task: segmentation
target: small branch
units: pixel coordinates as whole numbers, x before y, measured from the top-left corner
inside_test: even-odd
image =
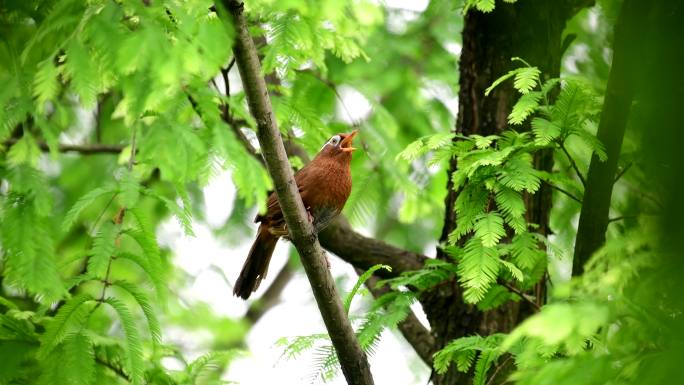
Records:
[[[564,194],[573,200],[579,203],[580,204],[582,204],[582,200],[577,197],[568,191],[553,184],[547,181],[543,181],[552,188]]]
[[[634,163],[629,163],[619,171],[619,172],[615,177],[613,182],[614,184],[630,169],[633,164]]]
[[[501,370],[501,369],[505,367],[507,363],[511,360],[512,356],[512,355],[509,354],[505,360],[499,365],[498,365],[487,382],[486,385],[492,385],[494,380],[498,374]]]
[[[515,287],[511,285],[506,282],[498,282],[508,290],[517,295],[536,309],[536,311],[539,311],[541,307],[540,306],[535,300]]]
[[[383,269],[376,272],[383,277],[395,277],[404,272],[419,270],[427,259],[426,256],[399,248],[377,239],[366,237],[354,231],[344,216],[339,216],[324,230],[319,235],[320,241],[323,247],[332,252],[345,261],[364,271],[377,264],[384,264],[392,267],[391,273]]]
[[[235,120],[230,116],[228,106],[226,103],[221,103],[220,106],[222,120],[227,124],[242,143],[246,150],[257,160],[263,165],[264,161],[262,157],[252,145],[248,139],[240,129],[241,126],[246,126],[247,122],[243,120]],[[198,116],[203,120],[203,115],[197,102],[191,94],[186,89],[185,93],[193,109]],[[224,80],[226,83],[226,91],[229,90],[228,86],[227,71]]]
[[[361,348],[347,316],[339,296],[333,279],[326,265],[324,252],[319,243],[314,228],[309,221],[294,178],[277,125],[254,43],[248,29],[242,3],[235,0],[223,0],[223,5],[229,12],[236,34],[233,50],[241,77],[250,110],[257,123],[258,130],[257,134],[268,171],[273,180],[277,197],[293,243],[298,251],[320,311],[339,360],[344,375],[349,385],[374,384],[367,358]]]
[[[627,215],[625,216],[620,216],[608,219],[608,223],[610,223],[626,219],[636,218],[638,216],[634,215]]]
[[[118,154],[123,150],[125,146],[121,145],[90,144],[79,145],[69,144],[58,144],[57,150],[62,153],[71,152],[76,152],[83,155],[106,154]],[[6,140],[2,143],[4,147],[9,147],[15,144],[19,140],[15,138],[11,138]],[[51,151],[47,143],[40,141],[36,143],[40,149],[45,152]]]
[[[225,122],[230,126],[234,133],[243,144],[246,150],[263,165],[265,165],[263,158],[257,151],[246,136],[245,136],[240,127],[230,114],[229,104],[227,102],[223,102],[221,106],[222,112],[221,116],[224,122]],[[227,68],[221,70],[222,77],[224,84],[226,97],[230,97],[230,89],[229,72],[235,63],[235,56],[229,64]],[[247,125],[245,121],[243,125]]]
[[[575,161],[569,153],[564,145],[562,141],[558,141],[559,146],[566,156],[571,164],[582,184],[582,185],[586,187],[586,181],[584,177],[580,171]]]

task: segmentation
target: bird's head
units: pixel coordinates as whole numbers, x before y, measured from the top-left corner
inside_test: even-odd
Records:
[[[351,154],[356,148],[352,147],[352,142],[359,130],[355,130],[348,134],[344,133],[340,133],[333,136],[324,144],[319,153],[319,156],[324,156],[351,160]]]

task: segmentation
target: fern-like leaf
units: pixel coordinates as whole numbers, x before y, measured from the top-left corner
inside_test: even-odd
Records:
[[[373,266],[360,275],[357,281],[354,286],[350,292],[345,298],[344,303],[344,307],[348,315],[350,309],[351,303],[354,297],[358,291],[361,286],[373,275],[375,271],[382,269],[386,270],[390,272],[392,271],[391,267],[387,265],[378,264]]]
[[[542,97],[542,93],[538,91],[534,91],[523,94],[513,107],[511,112],[508,117],[508,122],[512,124],[517,125],[522,124],[537,108]]]
[[[157,318],[151,302],[146,293],[145,293],[132,283],[125,281],[116,281],[111,285],[121,288],[130,294],[136,301],[141,308],[146,318],[151,336],[154,343],[158,345],[161,344],[161,327]]]
[[[66,376],[69,380],[69,385],[91,385],[95,379],[95,361],[94,350],[90,339],[85,333],[75,333],[67,337],[64,341],[64,358],[63,366]]]
[[[135,323],[135,320],[131,312],[125,304],[116,298],[110,297],[103,301],[110,305],[118,315],[124,330],[126,341],[126,368],[133,385],[142,385],[144,382],[144,366],[142,344],[138,330]]]
[[[533,89],[534,89],[539,80],[539,76],[541,72],[537,67],[521,67],[517,72],[515,76],[514,83],[514,88],[522,94],[527,94]]]
[[[476,303],[482,299],[489,288],[496,280],[501,265],[499,261],[498,253],[496,249],[491,247],[485,247],[482,243],[479,238],[473,238],[467,242],[458,264],[459,279],[465,288],[464,297],[465,301],[469,303]]]
[[[220,377],[222,370],[229,362],[243,354],[237,350],[230,350],[228,351],[215,351],[202,355],[190,363],[185,369],[190,384],[197,385],[212,383],[217,383]]]
[[[95,277],[104,278],[111,258],[113,257],[116,250],[116,246],[115,242],[119,232],[119,226],[111,222],[105,222],[100,228],[93,241],[93,243],[88,260],[88,274]]]
[[[34,78],[33,89],[33,93],[37,101],[37,108],[40,113],[43,113],[45,109],[45,103],[56,98],[59,88],[59,83],[57,77],[59,73],[58,69],[54,64],[52,58],[47,58],[39,64]]]
[[[101,197],[108,195],[113,195],[117,191],[115,186],[111,185],[111,186],[98,187],[90,191],[81,197],[69,210],[65,216],[62,225],[62,229],[65,233],[70,230],[84,209],[91,205],[96,200]]]
[[[39,356],[44,357],[48,354],[58,345],[64,341],[69,331],[81,328],[91,310],[89,307],[84,305],[94,300],[91,295],[83,294],[71,298],[62,305],[57,313],[46,327],[46,331],[41,338],[41,344]]]
[[[506,234],[504,229],[502,216],[495,212],[490,212],[479,216],[476,220],[474,228],[475,228],[475,236],[480,239],[484,247],[492,247],[496,246],[501,238]]]
[[[491,367],[496,361],[500,355],[499,351],[495,349],[482,350],[479,356],[475,365],[475,368],[473,380],[473,385],[485,385],[487,381],[487,373]]]

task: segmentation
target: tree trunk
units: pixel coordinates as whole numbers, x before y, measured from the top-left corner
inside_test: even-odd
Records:
[[[498,2],[494,11],[486,14],[473,9],[467,13],[462,34],[463,47],[460,60],[459,110],[455,132],[464,135],[478,134],[483,135],[498,134],[507,128],[507,116],[518,97],[510,82],[503,83],[485,98],[484,91],[493,81],[513,68],[512,57],[520,57],[539,68],[545,78],[558,77],[560,69],[562,31],[566,22],[580,6],[574,2],[551,0],[537,1],[521,0],[513,4]],[[487,335],[498,332],[508,332],[534,311],[531,307],[523,303],[510,303],[492,311],[481,312],[475,306],[464,304],[461,289],[455,280],[443,284],[424,294],[420,299],[429,321],[438,350],[454,339],[473,334]],[[551,191],[544,185],[537,194],[527,197],[527,220],[540,226],[539,231],[548,235],[548,221],[551,202]],[[447,196],[445,200],[446,214],[440,241],[445,242],[456,226],[456,217],[454,205],[457,195],[449,178]],[[452,367],[446,374],[432,378],[436,385],[472,383],[472,373],[459,373]],[[553,161],[551,153],[539,153],[535,160],[537,168],[550,171]],[[493,383],[499,383],[506,379],[504,367]],[[456,160],[451,160],[449,175],[457,168]],[[449,258],[438,249],[438,258],[443,259]]]
[[[583,273],[584,265],[595,251],[603,245],[608,224],[611,198],[620,152],[634,93],[634,73],[637,63],[635,53],[641,52],[639,34],[640,18],[647,14],[648,4],[638,0],[624,0],[615,28],[613,61],[606,89],[605,100],[597,133],[597,137],[606,147],[607,161],[602,161],[594,154],[591,159],[576,238],[573,262],[572,275],[577,276]]]

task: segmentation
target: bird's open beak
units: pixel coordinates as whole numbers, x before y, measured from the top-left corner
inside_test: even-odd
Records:
[[[358,132],[358,130],[354,130],[341,141],[340,146],[341,150],[345,152],[351,152],[355,150],[357,149],[351,146],[353,139],[356,135]]]

